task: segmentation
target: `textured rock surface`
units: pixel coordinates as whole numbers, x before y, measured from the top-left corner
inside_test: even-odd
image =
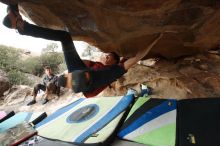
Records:
[[[0,71],[0,99],[2,97],[4,92],[8,90],[10,87],[9,80],[6,75],[6,73],[1,70]]]
[[[21,85],[18,86],[13,86],[10,93],[6,96],[4,101],[1,101],[0,99],[0,110],[13,110],[17,112],[20,111],[29,111],[33,112],[34,111],[39,111],[37,112],[44,111],[48,113],[46,114],[50,114],[52,113],[58,109],[72,102],[74,96],[75,97],[82,97],[82,94],[74,94],[70,91],[64,89],[60,92],[62,92],[62,96],[60,98],[52,99],[45,105],[42,105],[42,96],[45,94],[38,94],[37,99],[36,97],[37,103],[31,106],[27,106],[27,103],[31,101],[29,100],[32,100],[32,96],[29,95],[33,88],[27,86]]]
[[[23,103],[26,97],[26,96],[31,94],[32,88],[31,88],[27,86],[21,85],[16,85],[18,86],[13,86],[10,90],[10,92],[5,96],[4,103],[7,105],[13,105]]]
[[[161,41],[153,48],[148,57],[152,55],[161,55],[167,58],[171,58],[203,51],[207,50],[211,48],[219,47],[220,31],[219,27],[220,19],[220,0],[134,0],[73,0],[46,0],[40,0],[36,1],[32,0],[19,0],[20,10],[28,17],[34,21],[38,25],[57,29],[68,30],[72,35],[75,40],[82,40],[94,45],[103,51],[107,52],[114,51],[125,57],[133,56],[139,49],[142,49],[148,45],[155,37],[155,33],[167,31]]]
[[[142,65],[138,65],[134,67],[130,70],[128,72],[124,77],[117,81],[112,89],[109,89],[104,92],[103,95],[116,95],[125,94],[127,87],[131,87],[137,90],[139,90],[140,83],[143,83],[153,88],[153,97],[160,98],[173,98],[180,99],[191,98],[195,98],[220,97],[220,56],[216,54],[206,53],[208,54],[201,54],[191,57],[184,58],[176,60],[168,61],[161,59],[153,66],[149,67]]]

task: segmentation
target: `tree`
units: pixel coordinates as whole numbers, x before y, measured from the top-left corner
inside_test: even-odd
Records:
[[[99,52],[99,51],[96,47],[92,46],[89,45],[84,51],[82,54],[82,57],[88,57],[93,56],[91,55],[95,52]]]
[[[4,70],[7,74],[9,79],[10,84],[16,84],[14,85],[23,84],[29,85],[33,83],[32,82],[28,80],[24,73],[21,72],[22,60],[22,55],[24,52],[23,50],[11,47],[7,47],[7,46],[0,45],[0,69]]]
[[[19,70],[20,65],[22,61],[21,58],[23,51],[21,49],[17,49],[12,47],[8,47],[6,46],[0,45],[0,69],[2,69],[7,72],[14,69]]]
[[[60,68],[61,66],[63,71],[63,65],[61,64],[64,64],[64,60],[63,53],[59,52],[57,52],[58,46],[57,44],[53,43],[50,44],[48,44],[46,48],[43,49],[40,56],[32,57],[31,57],[27,59],[23,62],[23,70],[24,72],[33,74],[38,76],[42,76],[44,73],[44,67],[46,66],[50,66],[52,69],[54,73],[60,73]]]
[[[53,43],[49,44],[48,44],[46,48],[43,49],[41,53],[40,60],[41,62],[43,67],[46,66],[50,66],[55,73],[59,73],[59,65],[65,62],[64,61],[63,53],[59,52],[57,52],[58,46],[57,44]]]
[[[42,49],[41,54],[48,53],[50,53],[57,52],[58,46],[56,43],[51,43],[47,45],[47,47]]]
[[[41,59],[40,61],[40,56],[36,56],[34,57],[30,57],[23,61],[22,66],[22,68],[21,66],[23,72],[35,75],[35,76],[39,76],[42,75],[43,70],[42,68]]]
[[[62,72],[66,67],[64,61],[63,53],[59,52],[57,52],[58,46],[57,44],[53,43],[52,44],[48,44],[46,48],[43,49],[40,56],[32,57],[30,57],[24,60],[22,60],[22,56],[25,52],[23,50],[14,48],[13,47],[1,46],[0,44],[0,69],[4,70],[8,75],[11,84],[22,84],[31,85],[31,80],[30,82],[25,74],[26,73],[33,74],[38,76],[42,76],[44,73],[44,67],[48,65],[49,66],[51,67],[55,74],[56,73],[60,73],[60,68]]]

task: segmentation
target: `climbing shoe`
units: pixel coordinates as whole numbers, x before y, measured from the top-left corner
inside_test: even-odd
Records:
[[[138,93],[135,89],[131,88],[128,88],[127,93],[126,91],[126,95],[128,95],[132,94],[136,97],[138,97]]]
[[[46,104],[49,100],[47,99],[43,99],[41,103],[42,103],[42,105]]]
[[[36,100],[34,100],[30,101],[27,105],[28,106],[32,105],[36,103]]]
[[[12,11],[13,14],[16,15],[19,13],[18,5],[17,4],[15,5],[9,4],[11,5],[8,5],[7,9],[7,13],[10,11]]]
[[[152,88],[147,86],[148,85],[141,84],[140,87],[141,85],[140,89],[141,87],[141,91],[140,95],[141,97],[145,97],[152,94]]]
[[[7,14],[3,20],[3,25],[5,25],[7,27],[12,29],[13,27],[15,30],[18,21],[21,20],[23,21],[21,15],[19,13],[18,9],[18,5],[9,5],[7,9],[8,14]]]

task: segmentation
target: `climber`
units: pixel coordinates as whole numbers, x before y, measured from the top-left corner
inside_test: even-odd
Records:
[[[8,15],[4,18],[3,23],[6,26],[13,29],[17,29],[21,35],[25,35],[57,41],[61,42],[65,60],[67,65],[68,73],[62,75],[58,78],[58,82],[59,86],[65,87],[73,89],[75,93],[82,92],[87,97],[91,97],[96,95],[99,93],[110,84],[119,78],[126,73],[128,69],[138,62],[141,59],[151,50],[160,39],[163,35],[163,33],[159,34],[159,36],[147,47],[143,49],[139,52],[133,57],[128,59],[124,62],[120,63],[116,53],[110,53],[109,55],[114,57],[110,57],[111,63],[103,64],[98,67],[93,67],[91,61],[85,60],[81,60],[76,50],[70,34],[66,31],[56,30],[45,28],[30,24],[22,19],[21,15],[19,13],[17,6],[13,6],[9,5],[8,10]]]

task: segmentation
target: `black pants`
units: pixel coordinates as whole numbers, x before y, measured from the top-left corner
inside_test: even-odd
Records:
[[[55,30],[41,27],[24,22],[24,30],[18,30],[20,34],[25,35],[41,38],[49,40],[59,41],[61,42],[64,55],[68,71],[71,72],[75,70],[80,70],[87,69],[86,65],[83,62],[80,58],[78,54],[72,41],[71,35],[68,32],[59,30]]]
[[[46,90],[46,86],[42,84],[36,84],[34,87],[33,92],[33,96],[36,97],[39,90],[47,91]]]
[[[95,90],[95,89],[103,86],[108,85],[115,81],[119,78],[124,74],[126,73],[126,71],[123,66],[119,65],[111,65],[107,66],[103,68],[96,70],[91,70],[89,71],[91,76],[91,86],[90,84],[88,92]]]
[[[119,65],[115,65],[107,66],[104,68],[99,69],[95,71],[87,67],[86,66],[80,58],[76,50],[72,40],[71,36],[68,32],[60,30],[56,30],[45,28],[44,28],[24,22],[24,30],[18,30],[20,34],[25,35],[31,36],[39,38],[42,38],[50,40],[59,41],[61,42],[65,60],[67,66],[68,72],[72,72],[78,70],[86,70],[90,73],[91,77],[91,83],[89,86],[89,91],[95,90],[97,88],[111,83],[120,77],[126,72],[123,67]]]

